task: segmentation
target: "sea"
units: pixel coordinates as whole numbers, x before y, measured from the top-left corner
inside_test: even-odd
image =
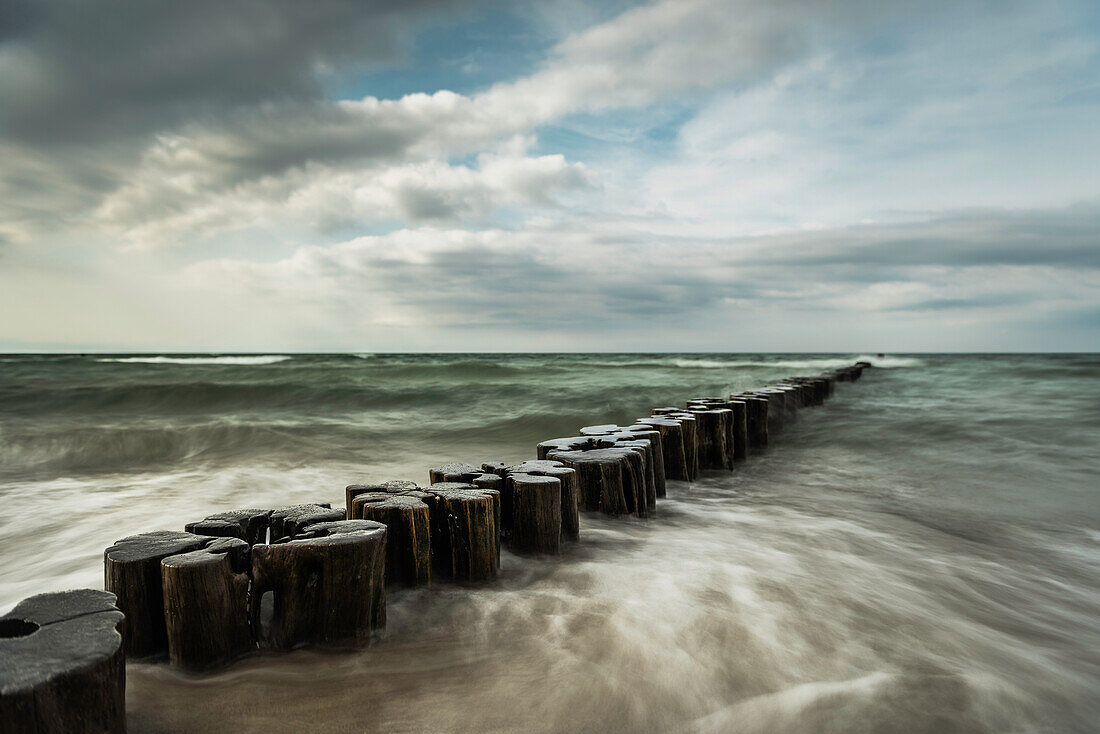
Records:
[[[129,663],[127,699],[130,732],[554,732],[585,733],[652,732],[837,734],[1064,733],[1100,731],[1100,355],[1092,354],[276,354],[0,355],[0,612],[31,594],[78,587],[102,588],[102,550],[123,535],[173,528],[220,510],[326,501],[340,504],[346,484],[391,479],[428,480],[428,468],[452,460],[514,462],[533,457],[536,443],[592,424],[623,423],[690,398],[730,393],[867,359],[875,365],[821,407],[807,408],[732,472],[708,472],[695,483],[671,482],[654,516],[645,520],[582,515],[581,540],[553,559],[503,555],[500,578],[487,586],[390,589],[388,630],[376,643],[359,651],[303,650],[253,655],[211,675],[189,675],[162,663]]]

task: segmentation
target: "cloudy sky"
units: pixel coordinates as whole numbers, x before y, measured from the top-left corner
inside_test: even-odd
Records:
[[[656,2],[353,0],[5,0],[0,3],[0,350],[456,351],[603,350],[802,351],[1100,350],[1100,5],[1094,1],[660,0]]]

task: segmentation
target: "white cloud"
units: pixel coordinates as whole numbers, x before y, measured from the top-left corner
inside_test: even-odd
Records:
[[[947,317],[972,337],[991,324],[1022,323],[1096,303],[1096,208],[1065,206],[1100,191],[1100,141],[1090,115],[1098,105],[1087,71],[1096,67],[1097,46],[1063,17],[1021,4],[796,0],[665,0],[638,7],[561,40],[533,72],[465,95],[440,90],[390,99],[323,100],[311,92],[317,70],[279,68],[286,94],[158,117],[157,137],[81,147],[77,142],[47,153],[0,140],[8,165],[0,181],[0,247],[10,240],[0,334],[26,341],[38,333],[117,344],[241,348],[700,348],[716,329],[741,336],[738,348],[846,348],[826,341],[831,324],[897,349],[886,337],[933,338]],[[561,151],[537,146],[551,123],[589,143]],[[35,295],[52,303],[29,319],[13,309]],[[385,233],[340,242],[351,231]]]
[[[555,207],[557,194],[590,185],[584,164],[567,162],[562,155],[530,156],[487,153],[478,156],[476,166],[456,166],[432,159],[389,166],[381,165],[349,169],[315,163],[225,188],[216,185],[202,165],[188,171],[152,166],[137,180],[106,199],[98,214],[101,221],[122,231],[129,241],[141,247],[229,230],[242,230],[285,222],[303,224],[322,231],[365,225],[379,221],[488,223],[498,208],[512,206]]]
[[[752,83],[806,53],[812,23],[829,18],[825,8],[813,1],[777,8],[768,3],[709,0],[666,0],[628,11],[603,24],[568,37],[555,48],[542,69],[523,79],[496,84],[480,94],[465,96],[446,91],[412,94],[395,100],[363,99],[295,106],[271,105],[237,112],[221,125],[197,124],[161,138],[146,152],[132,179],[106,198],[99,211],[102,221],[129,229],[131,237],[148,246],[173,233],[189,235],[267,216],[267,208],[295,203],[316,199],[318,190],[352,206],[352,220],[402,216],[414,222],[465,213],[484,219],[485,209],[516,202],[455,200],[454,177],[438,174],[440,161],[489,148],[570,113],[647,105],[668,94],[733,82]],[[514,171],[514,182],[534,201],[547,203],[546,170],[535,174],[527,163],[523,172]],[[391,197],[367,191],[357,182],[365,178],[395,181]],[[331,216],[311,217],[312,206],[301,213],[305,222],[325,224]],[[356,204],[366,199],[386,205],[380,213]],[[403,187],[409,176],[419,176],[421,186]],[[540,169],[557,164],[541,158]],[[427,184],[434,176],[440,188]],[[393,174],[378,171],[396,166]]]

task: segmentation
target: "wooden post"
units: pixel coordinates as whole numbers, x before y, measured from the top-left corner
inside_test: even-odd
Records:
[[[445,483],[470,483],[475,478],[483,474],[483,470],[471,464],[460,462],[453,462],[429,470],[430,484]]]
[[[653,467],[655,498],[663,498],[667,496],[666,479],[666,474],[662,433],[651,426],[636,424],[623,429],[627,433],[649,441],[652,449],[649,455]]]
[[[769,403],[768,414],[769,432],[777,431],[782,428],[784,421],[786,411],[785,402],[785,395],[781,391],[770,388],[765,388],[757,392],[758,395],[767,399]]]
[[[317,523],[342,521],[347,518],[344,509],[332,509],[328,503],[304,504],[277,509],[273,511],[270,517],[270,538],[272,543],[294,537],[304,526]]]
[[[122,632],[126,655],[131,658],[167,653],[167,635],[164,612],[161,571],[161,560],[166,557],[201,549],[211,542],[212,538],[184,532],[168,531],[156,531],[127,537],[118,541],[104,552],[105,588],[117,597],[117,606],[125,615]]]
[[[500,536],[497,523],[500,516],[500,493],[463,483],[439,483],[427,489],[432,553],[435,574],[440,577],[468,583],[486,581],[496,577],[499,569]]]
[[[653,411],[655,416],[680,421],[685,451],[685,457],[688,467],[690,477],[689,481],[693,481],[698,478],[700,470],[699,451],[700,441],[698,423],[694,414],[685,409],[669,408],[660,408]]]
[[[638,424],[652,427],[660,433],[663,458],[663,467],[667,479],[689,481],[691,477],[687,463],[681,422],[672,418],[655,416],[638,419]]]
[[[348,519],[356,519],[352,512],[352,502],[357,495],[372,492],[382,492],[399,494],[420,489],[416,483],[408,480],[391,480],[383,482],[370,484],[354,484],[346,486],[346,502],[345,507]]]
[[[427,496],[422,493],[399,494],[379,492],[358,494],[353,501],[354,512],[353,519],[371,520],[382,523],[387,527],[386,567],[386,582],[412,586],[428,583],[431,579],[431,556],[429,506],[422,498]]]
[[[631,511],[640,516],[647,516],[655,508],[657,496],[665,496],[665,482],[663,466],[663,457],[660,445],[659,433],[647,427],[634,429],[624,428],[614,424],[584,427],[580,431],[582,435],[597,437],[609,441],[612,447],[631,448],[643,456],[643,474],[645,481],[644,506]]]
[[[748,441],[750,448],[760,449],[768,447],[768,424],[767,420],[769,404],[767,399],[750,395],[746,395],[739,398],[745,402],[747,407]]]
[[[748,440],[747,403],[739,399],[733,399],[732,395],[726,406],[731,410],[732,418],[732,449],[734,461],[744,461],[748,455]]]
[[[562,492],[560,481],[554,477],[520,473],[507,476],[507,483],[510,487],[514,505],[512,548],[519,553],[538,553],[555,555],[559,553],[562,530],[561,498]]]
[[[688,411],[695,415],[698,427],[699,451],[699,462],[702,469],[728,469],[733,464],[727,459],[728,453],[726,446],[727,436],[727,423],[729,419],[722,410],[697,407]]]
[[[200,535],[216,537],[229,537],[242,539],[250,545],[266,542],[272,509],[242,509],[209,515],[203,520],[186,524],[184,531]]]
[[[501,463],[484,464],[483,468],[490,470],[502,477],[518,473],[557,478],[561,486],[561,519],[563,537],[572,540],[579,540],[579,514],[580,500],[577,474],[574,469],[565,466],[560,461],[542,460],[529,460],[517,465],[505,466]],[[504,496],[512,494],[506,489],[502,494],[502,506]],[[511,523],[511,515],[507,515],[506,523]]]
[[[622,437],[616,440],[616,447],[630,449],[637,457],[635,468],[642,478],[640,493],[637,497],[636,503],[632,505],[631,512],[638,517],[647,517],[653,514],[656,504],[656,479],[653,467],[653,445],[647,440]]]
[[[22,601],[0,619],[0,732],[7,734],[89,732],[123,734],[126,730],[125,703],[125,660],[122,634],[123,613],[115,606],[115,595],[104,591],[82,589],[33,596]]]
[[[560,462],[576,471],[582,508],[610,515],[617,515],[637,513],[639,505],[645,509],[645,475],[643,454],[625,446],[586,450],[558,450],[551,453],[550,458]]]
[[[255,545],[252,550],[253,597],[252,622],[257,639],[283,651],[304,643],[364,645],[375,631],[384,628],[386,617],[384,574],[385,566],[386,527],[380,523],[364,520],[341,520],[297,527],[295,538],[267,545]],[[262,615],[264,594],[273,593],[273,616],[268,630]]]
[[[801,407],[800,399],[797,387],[787,384],[780,384],[775,387],[782,391],[785,397],[784,403],[786,412],[786,417],[787,421],[792,422],[796,420],[798,412]]]
[[[222,666],[255,648],[249,617],[250,560],[248,543],[240,538],[224,537],[212,541],[205,548],[164,558],[161,562],[162,587],[169,656],[173,663],[190,670],[203,670]]]
[[[604,448],[613,448],[616,440],[603,436],[576,436],[550,439],[539,443],[536,448],[536,455],[538,460],[546,460],[551,452],[560,450],[565,451],[583,451]]]

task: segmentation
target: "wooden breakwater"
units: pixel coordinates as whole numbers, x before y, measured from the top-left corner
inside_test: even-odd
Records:
[[[768,442],[804,408],[820,405],[833,394],[836,383],[858,380],[867,362],[816,375],[790,378],[763,388],[722,397],[693,397],[682,407],[659,407],[630,426],[605,424],[582,427],[576,435],[539,442],[534,459],[510,466],[500,462],[447,464],[430,470],[426,487],[406,479],[346,487],[344,508],[322,503],[221,512],[187,523],[181,531],[155,531],[122,538],[104,551],[105,591],[81,590],[31,596],[0,619],[0,732],[124,732],[125,659],[163,659],[188,670],[212,670],[259,650],[287,650],[304,645],[362,646],[386,626],[386,587],[423,585],[437,581],[476,585],[493,579],[499,571],[502,543],[516,554],[559,555],[564,544],[581,540],[580,512],[651,518],[670,481],[692,482],[705,471],[729,471]]]

